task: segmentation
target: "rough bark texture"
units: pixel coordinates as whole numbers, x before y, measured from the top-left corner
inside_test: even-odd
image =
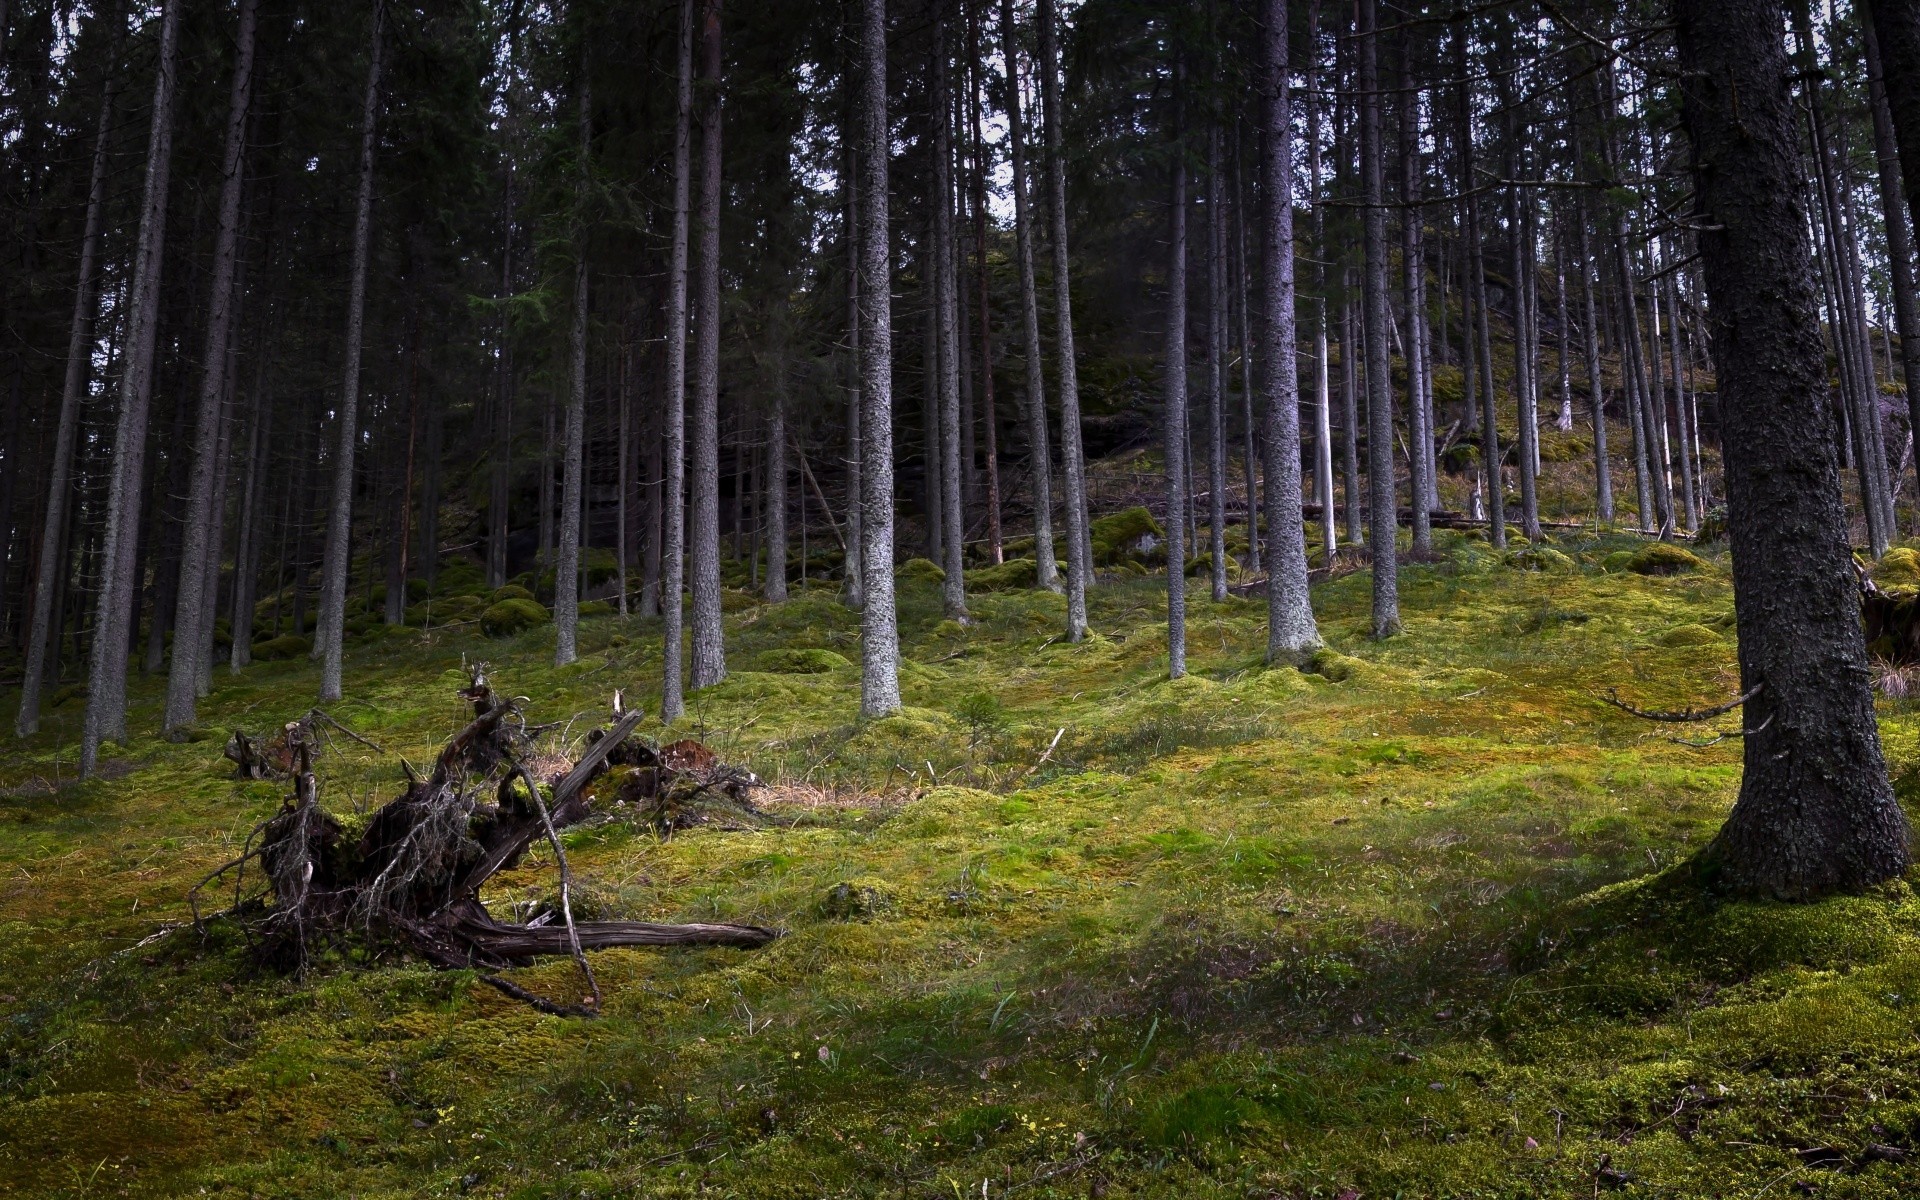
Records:
[[[1179,86],[1180,71],[1175,65],[1176,121],[1172,147],[1169,253],[1164,341],[1163,432],[1167,501],[1166,532],[1168,595],[1169,676],[1177,680],[1186,674],[1186,597],[1185,578],[1187,509],[1186,409],[1188,404],[1186,347],[1187,321],[1187,183],[1184,118]]]
[[[1092,578],[1085,456],[1075,354],[1066,217],[1064,119],[1060,88],[1055,0],[1038,0],[1037,7],[1041,82],[1055,294],[1057,389],[1059,399],[1068,551],[1067,574],[1068,640],[1081,641],[1087,630],[1086,591]]]
[[[1596,492],[1596,518],[1603,527],[1614,521],[1614,504],[1608,443],[1605,389],[1601,366],[1598,316],[1593,281],[1597,266],[1591,252],[1584,203],[1580,217],[1580,259],[1585,311],[1585,366],[1589,388],[1594,441]]]
[[[1411,480],[1412,551],[1417,559],[1432,554],[1430,510],[1434,507],[1433,442],[1426,367],[1425,261],[1423,247],[1423,211],[1416,206],[1420,191],[1419,93],[1413,87],[1409,53],[1403,48],[1400,74],[1401,100],[1399,150],[1401,161],[1401,199],[1406,206],[1402,218],[1402,254],[1406,293],[1407,325],[1406,356],[1409,400],[1408,442]]]
[[[1006,112],[1015,225],[1026,384],[1026,409],[1035,523],[1036,586],[1060,590],[1052,538],[1051,495],[1051,461],[1032,244],[1032,221],[1029,204],[1018,50],[1012,0],[1001,0],[1002,47],[1008,79]]]
[[[338,700],[342,694],[341,680],[345,600],[351,545],[351,523],[365,303],[371,236],[372,199],[379,95],[383,63],[385,0],[375,0],[371,51],[362,118],[362,137],[349,284],[345,357],[339,407],[336,416],[338,437],[322,569],[320,619],[315,635],[322,662],[321,701]]]
[[[135,570],[159,298],[171,161],[181,0],[167,0],[163,5],[140,225],[128,291],[130,304],[119,392],[120,408],[108,485],[106,527],[103,537],[90,658],[88,701],[83,724],[80,770],[83,777],[93,773],[101,740],[126,741],[126,670],[138,583]]]
[[[943,1],[937,5],[933,69],[934,254],[936,270],[939,456],[938,504],[945,533],[941,563],[944,569],[943,602],[947,617],[964,621],[967,616],[963,557],[966,528],[961,493],[960,341],[958,334],[958,295],[954,241],[950,84],[949,5]]]
[[[687,289],[690,192],[694,0],[681,0],[679,36],[673,194],[674,204],[667,287],[665,387],[664,480],[662,499],[663,551],[661,594],[664,644],[662,722],[671,722],[683,715],[683,602],[686,528],[684,516]]]
[[[1212,599],[1217,603],[1225,600],[1228,586],[1225,540],[1226,486],[1226,451],[1224,390],[1227,375],[1226,250],[1226,227],[1223,217],[1224,191],[1218,114],[1209,112],[1207,136],[1207,382],[1207,444],[1209,543],[1209,571]]]
[[[787,400],[783,365],[780,385],[775,392],[769,418],[764,502],[767,556],[765,594],[769,601],[777,603],[788,599],[787,574],[789,536],[787,519],[789,458],[786,418]]]
[[[702,62],[700,197],[694,325],[694,387],[692,421],[692,456],[690,554],[692,639],[691,684],[696,689],[716,684],[726,677],[720,591],[718,424],[720,295],[719,272],[721,181],[721,0],[702,0],[701,24]]]
[[[892,381],[891,288],[888,185],[890,146],[887,95],[887,0],[861,0],[859,46],[862,70],[857,130],[861,144],[859,262],[861,281],[861,398],[862,418],[860,495],[862,555],[862,716],[881,717],[900,709],[898,628],[896,622],[893,566],[894,491],[891,386]]]
[[[1779,0],[1676,0],[1685,126],[1690,140],[1719,388],[1743,694],[1759,689],[1745,707],[1744,776],[1735,809],[1699,861],[1711,883],[1724,890],[1796,899],[1868,886],[1903,872],[1910,863],[1909,829],[1889,784],[1878,737],[1837,469],[1832,421],[1820,403],[1826,372],[1807,247]]]
[[[1385,227],[1382,128],[1378,95],[1376,0],[1359,0],[1360,35],[1359,58],[1361,149],[1363,184],[1367,201],[1363,219],[1368,409],[1368,470],[1372,575],[1372,633],[1378,639],[1400,633],[1397,585],[1397,513],[1394,453],[1394,410],[1389,361],[1390,302],[1387,278],[1387,248]]]
[[[556,631],[555,665],[565,665],[575,660],[581,574],[580,561],[585,464],[584,459],[588,326],[590,287],[585,231],[577,229],[569,351],[569,390],[564,422],[562,503],[555,583],[554,619]],[[587,196],[591,140],[591,89],[583,54],[578,100],[579,180],[576,202],[584,208]],[[575,221],[584,221],[584,213],[575,213]]]
[[[1262,151],[1260,159],[1261,191],[1265,199],[1260,327],[1266,350],[1260,361],[1260,383],[1265,412],[1263,450],[1268,519],[1266,531],[1268,631],[1267,661],[1299,665],[1321,645],[1310,601],[1304,530],[1298,516],[1302,506],[1299,404],[1296,358],[1294,238],[1290,180],[1292,170],[1291,117],[1286,40],[1288,0],[1264,0],[1260,37]],[[1324,345],[1319,375],[1324,382]]]
[[[1920,431],[1920,296],[1916,295],[1913,230],[1920,230],[1920,208],[1908,211],[1901,202],[1902,182],[1920,173],[1920,3],[1881,0],[1873,6],[1872,19],[1862,20],[1884,227],[1886,234],[1895,323],[1901,337],[1902,378],[1906,388],[1910,430]],[[1888,19],[1879,13],[1904,8],[1912,26],[1903,37],[1905,57],[1900,71],[1890,71],[1878,37],[1878,25]],[[1897,135],[1890,98],[1898,90],[1911,110],[1904,140]],[[1906,188],[1908,196],[1920,195],[1920,181],[1912,181]],[[1910,147],[1904,169],[1900,152],[1903,142]],[[1916,469],[1920,471],[1920,456],[1916,456]]]
[[[193,725],[200,672],[198,649],[210,634],[215,612],[206,599],[209,570],[217,575],[219,563],[218,527],[213,518],[222,430],[222,406],[228,391],[228,353],[237,299],[234,284],[237,262],[247,121],[251,95],[258,0],[240,0],[234,69],[231,83],[206,333],[174,624],[175,650],[170,664],[163,727],[168,734]]]
[[[842,600],[857,612],[863,605],[863,506],[862,459],[865,453],[862,431],[864,361],[861,344],[862,315],[861,298],[859,147],[857,139],[847,152],[847,171],[842,185],[846,194],[846,245],[849,256],[847,306],[847,349],[849,368],[847,409],[846,498],[848,528],[844,554]],[[806,532],[803,494],[802,519],[802,582],[805,583]],[[821,497],[823,516],[832,523],[831,509]]]
[[[38,731],[40,699],[47,657],[59,629],[54,619],[56,583],[67,574],[68,508],[74,451],[80,415],[90,373],[98,284],[98,254],[106,200],[107,172],[115,102],[119,88],[118,72],[110,74],[103,90],[94,148],[61,403],[48,470],[47,495],[27,640],[20,704],[15,723],[16,735],[24,737]],[[121,41],[116,24],[115,49]],[[4,25],[0,23],[0,42],[4,41]]]

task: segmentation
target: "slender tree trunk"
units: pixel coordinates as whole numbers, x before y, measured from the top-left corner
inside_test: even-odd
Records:
[[[581,576],[582,511],[586,488],[584,455],[587,378],[587,353],[590,288],[585,208],[588,196],[591,165],[591,90],[587,56],[583,49],[578,94],[578,181],[574,273],[569,352],[569,392],[564,424],[563,483],[554,608],[556,635],[555,666],[565,666],[577,658],[577,631]]]
[[[178,737],[195,722],[200,670],[197,649],[210,633],[215,614],[206,601],[206,574],[219,571],[219,539],[214,524],[216,460],[222,437],[222,403],[228,391],[228,348],[234,321],[236,272],[248,113],[250,107],[258,0],[240,0],[233,75],[231,84],[204,357],[202,367],[174,625],[176,647],[170,663],[163,728],[169,736]]]
[[[1251,339],[1250,286],[1248,276],[1246,195],[1241,174],[1246,145],[1236,122],[1233,200],[1234,241],[1232,280],[1237,320],[1236,334],[1240,373],[1245,490],[1247,498],[1247,532],[1249,552],[1248,570],[1257,576],[1264,570],[1263,537],[1260,518],[1262,499],[1258,474],[1263,465],[1257,445],[1261,439],[1254,408],[1253,347]],[[1298,391],[1296,378],[1294,433],[1298,458]],[[1289,225],[1291,216],[1291,199],[1289,195]]]
[[[1056,0],[1037,0],[1041,87],[1045,134],[1055,293],[1057,380],[1060,407],[1063,472],[1066,492],[1068,631],[1069,641],[1082,641],[1087,628],[1086,591],[1093,581],[1084,440],[1082,432],[1071,296],[1071,273],[1067,239],[1064,118],[1059,71]]]
[[[1394,416],[1389,361],[1388,327],[1391,320],[1384,207],[1385,195],[1377,54],[1376,0],[1358,0],[1361,158],[1366,205],[1363,218],[1367,360],[1370,535],[1372,551],[1373,599],[1372,636],[1383,639],[1400,633],[1397,582],[1397,511],[1394,456]]]
[[[1900,200],[1902,170],[1888,96],[1888,80],[1874,18],[1862,19],[1879,186],[1886,239],[1894,324],[1900,334],[1902,378],[1905,386],[1910,430],[1920,437],[1920,295],[1916,294],[1913,233]],[[1920,153],[1915,153],[1915,168],[1920,170]],[[1916,454],[1916,471],[1920,473],[1920,454]],[[1920,5],[1910,4],[1906,7],[1920,11]],[[1909,64],[1909,73],[1920,68]]]
[[[1008,80],[1006,111],[1012,194],[1014,200],[1017,260],[1025,358],[1027,417],[1035,522],[1036,585],[1051,590],[1060,590],[1052,538],[1051,491],[1051,460],[1032,247],[1032,220],[1029,209],[1025,141],[1013,0],[1001,0],[1001,39]]]
[[[1698,531],[1698,512],[1694,470],[1693,435],[1688,418],[1681,350],[1679,296],[1670,275],[1667,282],[1669,300],[1668,351],[1672,369],[1672,394],[1675,417],[1680,426],[1679,446],[1681,458],[1682,496],[1685,532],[1690,535]]]
[[[720,295],[719,284],[719,224],[722,199],[721,160],[721,0],[702,0],[701,33],[705,94],[701,96],[701,211],[697,222],[699,271],[695,280],[695,367],[692,440],[691,523],[692,661],[691,684],[696,689],[718,684],[726,675],[723,639],[719,568],[718,421]]]
[[[106,202],[107,176],[114,110],[121,79],[119,71],[109,72],[104,87],[96,130],[84,227],[80,244],[79,265],[60,409],[48,471],[47,492],[19,705],[14,732],[22,738],[38,731],[40,702],[48,654],[55,649],[60,635],[54,600],[67,571],[74,450],[90,373],[99,285],[98,258]],[[117,59],[125,20],[117,9],[108,9],[107,18],[114,22],[113,53]],[[5,20],[0,18],[0,54],[4,53]]]
[[[345,365],[339,412],[335,475],[323,561],[321,606],[317,640],[322,653],[321,700],[340,700],[345,596],[350,555],[351,521],[365,300],[371,237],[372,200],[379,94],[384,47],[385,0],[375,0],[371,55],[363,113],[363,128],[349,287]]]
[[[1329,255],[1325,233],[1325,214],[1321,199],[1322,173],[1320,83],[1320,0],[1308,0],[1307,29],[1308,58],[1305,75],[1307,93],[1306,106],[1308,185],[1312,219],[1314,310],[1314,331],[1316,366],[1316,427],[1315,431],[1316,493],[1321,506],[1323,548],[1327,565],[1331,568],[1337,549],[1338,516],[1334,492],[1335,484],[1329,367],[1327,287],[1327,262]],[[1275,517],[1269,512],[1270,527]]]
[[[1540,535],[1536,480],[1538,424],[1532,329],[1535,316],[1529,277],[1529,244],[1531,197],[1517,184],[1507,186],[1508,257],[1512,275],[1514,390],[1518,445],[1516,453],[1520,489],[1522,533],[1530,541],[1539,541]],[[1500,72],[1497,93],[1503,115],[1503,173],[1512,181],[1523,177],[1527,169],[1523,130],[1525,119],[1514,96],[1511,72]],[[1510,25],[1503,30],[1500,40],[1501,57],[1513,61],[1519,58]]]
[[[1343,494],[1347,542],[1357,546],[1365,543],[1359,444],[1360,433],[1361,375],[1364,353],[1356,323],[1353,303],[1343,303],[1341,325],[1343,428]],[[1344,291],[1351,296],[1354,290],[1351,270],[1346,270]]]
[[[1560,228],[1559,211],[1556,206],[1550,226],[1554,232],[1555,301],[1556,307],[1557,334],[1555,339],[1559,397],[1559,409],[1556,420],[1556,430],[1569,433],[1573,427],[1573,401],[1572,397],[1570,329],[1566,271],[1564,230]]]
[[[893,567],[894,501],[892,417],[891,272],[888,183],[890,142],[887,93],[887,0],[861,0],[859,136],[862,146],[860,246],[862,353],[862,465],[860,498],[863,573],[861,714],[872,719],[900,709],[898,629],[896,623]]]
[[[230,622],[229,673],[237,674],[250,663],[257,587],[266,526],[267,484],[273,440],[274,403],[268,398],[266,388],[269,340],[258,349],[250,406],[252,410],[243,487],[245,511],[238,540]]]
[[[1208,338],[1207,411],[1207,440],[1210,591],[1216,604],[1226,599],[1228,586],[1225,537],[1227,480],[1224,394],[1227,376],[1226,349],[1228,344],[1226,302],[1226,226],[1223,214],[1224,194],[1219,115],[1209,109],[1207,139],[1207,334]]]
[[[957,329],[959,306],[953,224],[954,193],[950,80],[951,44],[949,0],[936,0],[932,116],[934,139],[933,257],[936,269],[936,304],[940,462],[939,504],[946,533],[941,564],[944,570],[943,605],[948,619],[967,621],[963,554],[966,529],[962,498],[960,367],[962,348]]]
[[[1422,210],[1417,206],[1420,192],[1419,92],[1414,87],[1410,62],[1410,47],[1402,47],[1400,85],[1402,92],[1400,118],[1401,198],[1405,205],[1402,221],[1402,250],[1408,320],[1406,354],[1409,402],[1408,431],[1412,526],[1411,552],[1418,559],[1432,555],[1430,497],[1433,491],[1432,456],[1433,434],[1427,396],[1426,363],[1422,350],[1426,342],[1425,256],[1423,247]]]
[[[1004,561],[992,331],[988,262],[986,184],[988,151],[981,130],[980,64],[978,50],[981,40],[976,6],[968,5],[969,89],[968,109],[973,155],[972,187],[979,346],[981,370],[981,417],[985,444],[981,447],[985,466],[988,550],[993,563],[997,565]]]
[[[786,421],[788,403],[784,347],[769,420],[767,453],[765,463],[765,535],[767,567],[765,594],[769,602],[780,603],[788,598],[787,573],[789,547],[788,514],[789,437]]]
[[[1164,343],[1164,446],[1167,506],[1165,528],[1168,587],[1169,677],[1175,680],[1186,675],[1186,597],[1185,576],[1188,496],[1186,435],[1187,381],[1186,341],[1187,327],[1187,181],[1184,94],[1181,64],[1174,65],[1174,105],[1176,113],[1172,144],[1169,256]]]
[[[1594,438],[1597,519],[1602,526],[1609,525],[1614,521],[1614,502],[1607,441],[1608,427],[1604,381],[1601,368],[1598,316],[1594,291],[1596,264],[1591,251],[1585,207],[1583,202],[1578,216],[1580,243],[1579,261],[1583,287],[1585,336],[1585,367],[1589,389]]]
[[[171,158],[181,0],[164,0],[161,11],[156,77],[139,232],[128,294],[130,306],[125,335],[126,349],[120,382],[120,405],[108,491],[106,526],[102,540],[101,573],[90,651],[89,688],[80,759],[81,777],[92,775],[102,740],[126,741],[126,669],[138,583],[135,572],[148,417],[151,395]]]
[[[862,519],[864,489],[862,472],[865,450],[862,432],[864,357],[861,350],[863,317],[861,298],[859,147],[857,138],[847,151],[847,173],[845,178],[847,249],[849,254],[847,336],[849,375],[847,419],[846,498],[848,528],[847,541],[843,551],[844,602],[857,611],[864,606],[862,557],[864,553]],[[822,496],[823,515],[832,522],[831,510]],[[802,582],[805,582],[805,549],[803,544]]]
[[[629,614],[629,566],[631,547],[632,475],[632,417],[633,401],[630,390],[632,348],[629,339],[634,307],[629,294],[627,312],[623,318],[616,351],[616,380],[613,395],[616,442],[616,539],[617,611],[623,617]]]
[[[1707,877],[1718,889],[1796,899],[1866,887],[1905,872],[1910,862],[1910,830],[1889,784],[1878,735],[1829,421],[1818,402],[1826,376],[1796,180],[1799,175],[1778,0],[1676,0],[1684,116],[1692,150],[1722,415],[1742,689],[1746,702],[1742,790],[1726,824],[1700,858]]]
[[[1261,361],[1261,386],[1265,417],[1263,452],[1268,505],[1266,531],[1268,632],[1266,658],[1270,664],[1300,664],[1322,645],[1310,602],[1305,537],[1299,517],[1302,505],[1292,188],[1291,102],[1287,56],[1287,0],[1264,0],[1258,45],[1261,125],[1260,190],[1264,199],[1260,314],[1262,341],[1267,349]],[[1321,416],[1325,416],[1325,337],[1320,348]],[[1331,514],[1330,459],[1321,495]],[[1250,511],[1250,536],[1256,527]]]
[[[685,437],[686,348],[691,166],[690,153],[693,89],[694,0],[680,0],[673,196],[674,209],[669,260],[667,305],[663,511],[663,563],[660,601],[664,620],[662,723],[672,723],[684,713],[682,670],[686,531],[684,509],[686,443]]]

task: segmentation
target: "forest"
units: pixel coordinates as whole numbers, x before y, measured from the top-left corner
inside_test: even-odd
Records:
[[[1813,1196],[1874,1200],[1920,1195],[1920,285],[1920,0],[0,0],[0,714],[0,1197],[1230,1197],[1254,1200]]]

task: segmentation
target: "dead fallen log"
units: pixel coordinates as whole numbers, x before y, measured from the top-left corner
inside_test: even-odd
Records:
[[[227,915],[241,921],[262,960],[298,972],[321,951],[353,943],[373,953],[398,949],[447,968],[503,969],[557,954],[575,958],[590,993],[587,1008],[541,1001],[542,1011],[573,1013],[598,1009],[599,991],[585,951],[619,947],[762,946],[780,935],[773,929],[743,924],[622,921],[574,922],[571,909],[572,876],[558,831],[599,816],[626,815],[664,834],[705,821],[707,809],[750,823],[758,818],[748,792],[761,784],[750,772],[721,763],[700,743],[676,743],[659,752],[632,736],[642,716],[615,708],[611,726],[589,732],[586,753],[561,769],[538,757],[518,701],[496,694],[478,667],[463,695],[472,718],[447,741],[424,780],[408,768],[406,789],[374,813],[358,837],[321,805],[312,763],[323,724],[312,715],[290,723],[265,747],[237,732],[226,757],[272,770],[282,760],[294,786],[279,811],[254,829],[241,856],[214,871],[192,890],[195,903],[203,887],[231,878],[235,900]],[[495,919],[480,897],[489,880],[519,863],[538,839],[555,851],[560,922],[516,924]],[[524,990],[489,976],[487,982],[525,1000]],[[246,889],[250,866],[258,880],[251,897]]]

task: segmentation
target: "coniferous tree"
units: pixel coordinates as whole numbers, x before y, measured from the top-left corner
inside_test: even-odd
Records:
[[[892,390],[891,269],[888,186],[890,149],[887,86],[887,0],[861,0],[859,37],[860,81],[857,128],[862,168],[858,183],[860,198],[859,248],[861,351],[861,452],[862,662],[861,714],[868,717],[884,716],[900,709],[899,644],[894,591],[894,486]]]
[[[683,715],[683,595],[685,580],[685,397],[691,158],[690,151],[693,97],[694,0],[681,0],[677,49],[677,87],[673,153],[673,198],[666,303],[665,402],[662,575],[660,600],[664,619],[664,644],[662,722],[671,722]]]
[[[1382,127],[1378,92],[1376,0],[1358,0],[1360,145],[1366,206],[1363,219],[1368,407],[1368,471],[1373,599],[1372,628],[1375,638],[1388,638],[1400,632],[1397,560],[1397,511],[1394,456],[1394,416],[1389,363],[1388,326],[1391,319],[1388,291]]]
[[[692,686],[697,689],[714,685],[726,677],[721,611],[719,518],[720,254],[722,85],[721,0],[702,0],[700,20],[702,93],[700,98],[700,211],[697,222],[698,250],[694,295],[694,358],[690,548],[692,615]]]

